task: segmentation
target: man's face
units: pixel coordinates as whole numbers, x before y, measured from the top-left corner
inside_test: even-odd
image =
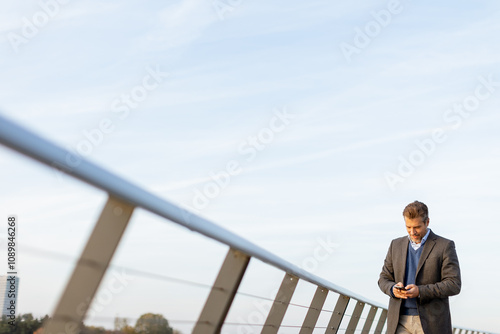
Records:
[[[419,243],[421,242],[423,237],[425,236],[427,232],[427,228],[429,224],[429,218],[425,219],[425,220],[421,217],[419,217],[412,219],[405,217],[404,218],[405,222],[407,231],[412,241],[418,244]]]

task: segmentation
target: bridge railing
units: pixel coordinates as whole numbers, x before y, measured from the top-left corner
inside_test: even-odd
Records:
[[[471,329],[466,328],[462,327],[454,327],[453,330],[453,334],[492,334],[494,333],[487,332]]]
[[[208,334],[220,332],[251,258],[255,258],[283,271],[284,277],[261,331],[265,334],[277,333],[279,329],[299,280],[304,280],[316,286],[316,290],[301,326],[299,334],[313,333],[325,301],[330,291],[339,295],[325,331],[326,334],[359,332],[381,334],[385,327],[387,312],[386,306],[366,298],[315,275],[291,263],[198,215],[153,194],[110,172],[54,144],[0,115],[0,143],[17,151],[107,192],[109,197],[61,296],[49,323],[45,327],[44,334],[78,333],[78,326],[84,319],[89,306],[107,269],[135,208],[142,208],[230,247],[192,332],[196,334]],[[454,328],[454,334],[485,333],[461,328]],[[339,327],[346,316],[350,316],[346,329]],[[352,314],[347,315],[346,311],[349,303],[354,303]],[[363,322],[359,322],[364,310],[366,315]]]

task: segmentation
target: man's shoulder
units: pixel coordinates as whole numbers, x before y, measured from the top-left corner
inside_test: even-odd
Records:
[[[409,240],[408,236],[404,236],[400,237],[393,239],[391,243],[394,245],[399,245],[403,243],[409,242]]]
[[[433,240],[437,242],[448,243],[454,243],[454,241],[441,236],[436,234],[431,230],[430,234],[429,235],[428,239]]]

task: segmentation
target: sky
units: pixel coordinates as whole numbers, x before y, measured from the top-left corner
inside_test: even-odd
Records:
[[[428,204],[432,231],[455,241],[462,272],[462,292],[450,299],[453,325],[500,333],[497,279],[500,273],[497,247],[499,217],[495,210],[500,194],[499,108],[500,104],[500,4],[496,1],[303,1],[195,0],[138,2],[40,0],[19,2],[3,1],[0,6],[0,114],[45,138],[163,198],[183,206],[320,277],[384,305],[389,301],[376,284],[390,241],[405,234],[402,208],[416,199]],[[16,215],[18,222],[19,313],[51,314],[107,198],[107,194],[0,145],[0,217],[1,257],[6,265],[7,216]],[[227,251],[228,247],[141,209],[136,209],[90,310],[86,323],[112,328],[115,316],[127,318],[132,325],[142,313],[162,313],[176,329],[189,334]],[[222,333],[259,332],[247,324],[262,323],[270,302],[284,277],[282,272],[252,258]],[[300,281],[292,302],[308,306],[315,287]],[[282,324],[300,325],[305,308],[291,306]],[[331,292],[324,307],[333,310],[337,296]],[[297,328],[285,327],[279,333],[299,333]],[[319,320],[325,326],[330,315],[324,311]]]

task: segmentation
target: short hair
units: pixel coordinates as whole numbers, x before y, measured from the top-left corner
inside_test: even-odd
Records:
[[[427,220],[428,216],[428,207],[423,203],[418,201],[414,201],[406,206],[403,212],[403,216],[410,219],[414,219],[420,217],[421,217],[423,221]]]

